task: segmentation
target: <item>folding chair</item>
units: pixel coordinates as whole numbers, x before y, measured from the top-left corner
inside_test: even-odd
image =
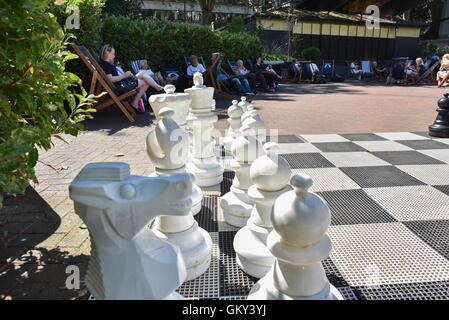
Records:
[[[322,74],[327,78],[332,78],[334,74],[335,68],[334,64],[335,64],[334,60],[323,60],[322,69]]]
[[[346,77],[344,78],[351,79],[358,79],[358,75],[355,73],[351,72],[351,65],[352,61],[345,61],[347,65],[348,69],[347,70]]]
[[[211,66],[206,73],[205,78],[204,76],[205,82],[209,80],[212,85],[214,88],[216,93],[228,99],[233,99],[233,97],[230,92],[229,88],[228,88],[222,83],[219,80],[216,76],[219,72],[221,72],[228,76],[221,68],[221,63],[225,55],[224,53],[219,53],[215,61],[213,61]]]
[[[449,71],[444,78],[439,82],[438,87],[439,88],[443,86],[446,82],[449,84]]]
[[[389,73],[390,80],[390,84],[393,84],[393,80],[396,83],[406,83],[407,79],[406,68],[408,64],[408,57],[395,57],[391,59],[390,74]]]
[[[425,72],[417,79],[416,84],[417,84],[422,81],[433,84],[436,82],[436,75],[434,72],[435,68],[441,63],[441,60],[437,60],[429,67],[427,67]],[[428,61],[431,63],[433,61],[429,59]],[[425,66],[428,66],[427,60]]]
[[[364,61],[361,61],[362,70],[363,72],[362,74],[365,80],[368,75],[372,80],[373,71],[372,69],[372,65],[371,61],[363,60]]]
[[[232,61],[228,60],[228,64],[230,68],[235,75],[239,75],[240,74],[237,66],[237,62],[236,61]]]
[[[133,109],[125,99],[129,98],[137,93],[137,88],[131,91],[118,96],[114,92],[115,86],[105,73],[97,61],[98,58],[92,50],[89,50],[83,46],[79,46],[72,42],[72,47],[92,74],[92,77],[89,94],[94,94],[98,95],[101,91],[106,91],[109,96],[107,99],[103,98],[101,102],[97,102],[93,108],[97,110],[101,110],[114,104],[116,104],[125,115],[130,122],[134,122],[135,111]]]

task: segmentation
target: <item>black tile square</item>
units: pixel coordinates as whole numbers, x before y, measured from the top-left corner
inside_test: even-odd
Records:
[[[372,286],[365,286],[351,287],[358,300],[449,300],[449,281],[436,281],[434,282],[410,283],[391,284]]]
[[[405,186],[424,185],[424,183],[404,172],[393,166],[372,166],[370,167],[342,167],[340,169],[360,186],[363,188],[382,187]]]
[[[372,133],[360,133],[356,134],[341,134],[339,135],[351,141],[380,141],[387,140],[385,138]]]
[[[225,296],[247,296],[251,289],[258,280],[258,279],[248,275],[239,268],[236,259],[236,254],[233,248],[233,240],[236,233],[235,231],[224,231],[219,233],[219,243],[220,257],[219,261],[220,293],[220,297]]]
[[[354,152],[367,151],[367,150],[360,146],[352,142],[331,142],[327,143],[314,143],[312,144],[323,152]]]
[[[194,216],[195,220],[197,221],[199,226],[208,232],[218,232],[217,211],[218,207],[217,206],[217,197],[203,197],[202,202],[202,206],[201,211]]]
[[[294,153],[290,154],[280,154],[289,164],[292,169],[305,168],[319,168],[336,167],[332,163],[319,153]]]
[[[302,140],[295,135],[279,135],[275,136],[267,136],[266,138],[266,142],[275,141],[273,142],[282,143],[304,143]]]
[[[397,222],[397,220],[393,217],[362,190],[360,188],[355,190],[343,190],[319,192],[317,193],[324,198],[328,204],[331,211],[331,225],[346,225],[359,224],[380,223]]]
[[[413,149],[418,150],[439,149],[449,149],[449,144],[446,144],[438,141],[432,140],[405,140],[401,141],[397,142],[400,143]]]
[[[449,195],[449,185],[440,185],[438,186],[433,186],[433,187],[446,194],[447,195]]]
[[[447,259],[449,259],[449,220],[432,220],[430,221],[415,221],[403,222],[407,227],[430,246],[442,255]]]
[[[229,192],[235,175],[235,171],[225,170],[223,174],[223,179],[221,183],[220,184],[220,191],[222,196],[228,192]]]
[[[411,165],[432,164],[444,164],[444,162],[431,157],[416,151],[383,151],[381,152],[372,152],[372,154],[381,159],[393,165]]]
[[[441,137],[436,137],[430,136],[428,132],[411,132],[411,133],[425,137],[432,139],[439,138]]]

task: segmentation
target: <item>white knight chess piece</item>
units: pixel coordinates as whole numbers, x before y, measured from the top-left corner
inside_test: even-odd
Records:
[[[129,164],[117,162],[110,163],[93,163],[86,165],[72,182],[69,188],[71,198],[74,202],[75,212],[83,219],[89,231],[91,242],[91,254],[85,281],[88,289],[96,299],[179,299],[183,297],[174,292],[186,278],[186,268],[179,249],[155,235],[147,226],[159,215],[187,216],[190,212],[193,175],[179,174],[163,177],[146,177],[130,175]]]
[[[157,218],[152,228],[157,235],[180,248],[187,270],[187,280],[191,280],[203,274],[209,268],[211,257],[211,251],[212,241],[210,235],[203,229],[199,227],[192,214],[182,217],[161,216]],[[160,119],[157,124],[155,130],[148,135],[147,142],[147,151],[156,168],[154,175],[159,176],[163,176],[175,173],[184,173],[186,168],[185,164],[188,150],[187,133],[172,119],[174,111],[169,108],[164,108],[159,111]],[[197,213],[201,208],[202,191],[193,183],[192,203],[195,203]]]
[[[243,112],[242,108],[238,104],[238,100],[233,100],[231,105],[227,111],[228,117],[227,122],[231,125],[227,132],[223,140],[223,143],[225,150],[229,151],[231,150],[231,146],[233,142],[237,137],[241,135],[239,131],[241,127],[241,116]]]
[[[321,261],[328,257],[332,248],[330,239],[326,232],[330,224],[331,218],[329,209],[325,201],[317,195],[308,191],[312,184],[312,180],[307,174],[293,176],[290,182],[294,189],[279,196],[275,201],[271,218],[274,230],[270,233],[267,239],[267,246],[276,259],[272,267],[265,277],[259,280],[254,286],[247,299],[268,300],[343,300],[342,296],[336,288],[329,283],[322,265]]]

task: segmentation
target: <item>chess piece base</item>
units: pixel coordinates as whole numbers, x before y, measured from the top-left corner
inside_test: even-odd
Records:
[[[244,272],[254,277],[259,278],[263,277],[269,271],[273,264],[275,259],[274,257],[266,245],[266,239],[273,228],[263,228],[253,224],[250,219],[247,225],[240,229],[235,236],[233,244],[236,255],[236,259],[239,266]]]
[[[434,125],[429,126],[429,135],[431,136],[445,138],[449,138],[449,125],[436,124],[432,124]]]
[[[236,227],[242,227],[246,225],[249,218],[255,202],[251,200],[247,195],[244,190],[239,189],[231,187],[231,191],[225,194],[220,201],[220,205],[222,209],[224,220],[229,224]]]
[[[187,165],[187,171],[195,175],[196,179],[196,185],[200,187],[208,187],[216,185],[221,183],[223,179],[223,174],[224,170],[221,164],[217,162],[216,158],[217,157],[213,156],[209,158],[199,159],[195,158],[190,161]]]
[[[210,266],[212,242],[211,238],[208,232],[198,226],[196,220],[190,229],[177,233],[163,233],[156,229],[152,229],[157,235],[172,244],[179,247],[182,257],[183,257],[187,272],[186,281],[188,281],[196,278],[203,274]]]
[[[290,296],[285,294],[281,292],[274,286],[273,277],[273,268],[271,268],[267,274],[254,285],[249,294],[247,298],[249,300],[344,300],[344,299],[340,292],[332,285],[328,282],[323,290],[317,294],[312,296],[302,297]]]

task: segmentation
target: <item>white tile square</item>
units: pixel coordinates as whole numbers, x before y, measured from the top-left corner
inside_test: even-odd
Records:
[[[428,150],[421,150],[417,151],[436,159],[444,162],[449,163],[449,149],[432,149]]]
[[[371,152],[384,151],[405,151],[414,150],[411,148],[394,141],[355,141],[353,142]]]
[[[434,165],[398,165],[397,167],[401,170],[405,172],[423,182],[430,185],[449,185],[449,164],[436,164]]]
[[[337,168],[307,168],[305,169],[292,169],[292,175],[300,173],[308,174],[313,180],[313,184],[309,190],[313,192],[324,191],[346,190],[355,189],[360,189],[361,187],[351,179],[347,175]]]
[[[310,143],[282,143],[280,144],[279,145],[279,154],[304,153],[319,153],[320,151],[319,149]]]
[[[429,138],[423,136],[408,132],[390,132],[386,133],[374,133],[389,140],[428,140]]]
[[[434,220],[445,219],[449,219],[449,196],[439,191],[431,186],[422,185],[420,186],[407,186],[376,188],[365,188],[364,191],[381,206],[391,214],[395,218],[399,221]]]
[[[449,280],[449,261],[439,254],[401,223],[379,223],[375,224],[345,225],[331,226],[328,233],[332,241],[333,250],[330,256],[333,262],[350,286],[371,286],[375,285]]]
[[[321,154],[325,157],[337,167],[351,167],[372,166],[381,166],[390,165],[389,163],[377,157],[370,153],[366,152],[330,152]]]
[[[349,141],[349,140],[337,134],[315,134],[313,135],[301,135],[305,140],[311,143],[330,142],[344,142]]]
[[[437,138],[433,140],[438,141],[443,143],[448,144],[449,144],[449,138]]]

